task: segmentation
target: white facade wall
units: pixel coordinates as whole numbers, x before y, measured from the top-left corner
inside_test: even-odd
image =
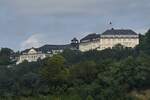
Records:
[[[20,56],[16,64],[19,64],[26,60],[29,62],[35,62],[39,59],[43,59],[49,56],[52,56],[52,54],[46,54],[39,52],[35,51],[37,50],[31,49],[31,51],[30,49],[28,53],[25,53],[21,55]]]
[[[99,50],[103,50],[107,48],[111,48],[118,44],[120,44],[126,47],[130,47],[133,48],[137,45],[139,44],[139,36],[137,35],[102,35],[100,39],[99,40],[99,41],[92,42],[94,41],[88,42],[84,42],[79,44],[79,50],[83,52],[95,49]]]
[[[118,38],[101,38],[100,46],[100,50],[106,49],[107,48],[111,48],[118,44],[120,44],[126,47],[130,47],[133,48],[137,45],[139,44],[139,38],[133,38],[129,37],[131,38],[125,37],[121,37],[123,38],[119,37],[121,38],[116,37]]]
[[[38,53],[35,49],[31,49],[26,53],[22,53],[24,54],[20,55],[18,60],[16,64],[19,64],[26,60],[29,62],[35,62],[39,59],[43,59],[47,57],[51,57],[56,54],[63,52],[63,50],[61,49],[57,50],[53,50],[50,52],[45,53],[39,52]]]
[[[20,55],[19,59],[17,63],[17,64],[21,63],[26,60],[29,62],[33,62],[39,60],[37,59],[42,59],[46,58],[46,55],[44,54],[23,54],[25,55]]]
[[[100,44],[100,39],[96,40],[91,42],[90,41],[88,42],[80,43],[79,46],[79,50],[83,52],[96,49],[97,48],[99,48]]]

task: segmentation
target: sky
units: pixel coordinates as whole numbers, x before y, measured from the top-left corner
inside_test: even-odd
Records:
[[[0,47],[7,47],[11,48],[15,50],[21,50],[32,47],[39,47],[45,44],[68,44],[73,37],[77,37],[79,40],[85,36],[90,33],[101,33],[110,28],[111,27],[118,29],[131,29],[138,33],[144,34],[150,27],[150,0],[0,0]],[[110,22],[112,22],[112,26],[109,25]]]

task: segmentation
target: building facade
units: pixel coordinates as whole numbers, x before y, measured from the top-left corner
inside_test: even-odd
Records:
[[[88,35],[82,39],[80,40],[79,49],[79,50],[83,52],[91,50],[103,50],[107,48],[111,48],[118,44],[120,44],[126,47],[130,47],[133,48],[139,44],[139,35],[133,31],[132,30],[118,29],[109,29],[111,30],[106,30],[104,33],[100,34],[93,33]]]
[[[39,59],[43,59],[49,56],[51,56],[51,54],[49,53],[46,54],[36,50],[36,49],[33,48],[31,49],[27,52],[23,52],[19,57],[17,62],[15,63],[18,64],[19,64],[26,60],[26,61],[31,62],[35,62]]]

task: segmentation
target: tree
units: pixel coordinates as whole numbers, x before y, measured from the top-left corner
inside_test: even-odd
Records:
[[[22,87],[21,91],[22,91],[24,95],[32,95],[37,94],[37,90],[39,86],[40,80],[40,79],[39,75],[35,73],[30,72],[21,77],[21,86],[22,84],[21,89]],[[26,92],[27,91],[29,92]]]
[[[70,65],[78,62],[81,61],[82,57],[82,53],[80,51],[68,49],[65,49],[62,54],[62,55],[66,60],[66,62]]]
[[[78,79],[87,83],[90,83],[96,78],[97,74],[97,70],[96,65],[94,61],[84,61],[86,62],[82,62],[76,65],[71,68],[71,72],[73,79],[78,80]]]
[[[147,54],[150,55],[150,44],[149,46],[150,40],[150,28],[146,33],[143,41],[141,45],[141,49]]]
[[[121,50],[125,48],[126,47],[120,44],[116,44],[112,49],[114,49]]]
[[[146,66],[142,64],[144,63],[142,59],[140,58],[136,59],[132,57],[129,57],[123,61],[122,60],[118,66],[117,65],[114,72],[113,73],[114,81],[115,79],[117,83],[117,80],[121,86],[122,84],[122,88],[123,87],[127,86],[129,90],[130,89],[137,88],[143,86],[142,84],[145,83],[147,75],[149,75],[148,73],[150,72],[150,68],[146,65]],[[141,59],[142,61],[142,62],[140,61]]]
[[[44,65],[41,70],[41,74],[43,78],[49,82],[50,89],[51,88],[53,88],[53,91],[51,92],[57,91],[57,92],[61,91],[61,89],[66,87],[63,87],[68,78],[70,73],[69,74],[69,70],[65,67],[64,62],[65,64],[65,61],[64,57],[60,56],[62,55],[54,55],[53,57],[49,58],[45,61]],[[60,88],[61,86],[62,88]]]
[[[15,82],[14,82],[12,70],[8,68],[5,66],[0,66],[0,96],[4,96],[13,95],[11,93],[11,89],[12,87]]]
[[[64,65],[65,61],[65,60],[62,56],[58,55],[54,55],[52,58],[48,58],[45,63],[42,69],[42,72],[41,73],[43,77],[47,80],[52,81],[57,81],[63,79],[67,78],[65,77],[61,77],[65,75],[62,74],[67,74],[67,70]]]
[[[88,95],[86,99],[87,100],[94,100],[92,96],[90,95]]]
[[[12,50],[8,48],[1,48],[0,53],[0,65],[7,65],[11,64],[11,57],[13,54],[14,53],[13,50]]]

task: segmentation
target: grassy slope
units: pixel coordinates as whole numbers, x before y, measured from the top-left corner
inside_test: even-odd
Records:
[[[45,96],[31,97],[24,97],[10,98],[0,98],[0,100],[83,100],[79,97],[81,96],[76,95],[66,96],[62,95],[64,96]]]
[[[136,90],[132,91],[131,94],[131,95],[135,97],[139,100],[150,100],[150,89],[145,89],[147,90],[139,90],[141,91]]]
[[[0,100],[82,100],[80,96],[76,95],[66,95],[58,96],[54,96],[48,95],[50,96],[44,96],[30,97],[24,97],[10,98],[0,98]],[[130,95],[136,98],[138,99],[136,100],[150,100],[150,89],[145,89],[147,90],[139,90],[141,91],[135,90],[130,93]]]

